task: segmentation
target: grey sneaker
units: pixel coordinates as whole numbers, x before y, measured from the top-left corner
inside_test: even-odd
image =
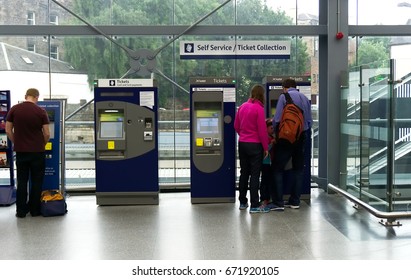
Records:
[[[267,206],[270,210],[271,211],[284,211],[284,206],[279,206],[273,203],[269,203]]]
[[[253,213],[266,213],[270,212],[270,208],[269,208],[265,206],[261,205],[261,206],[254,208],[250,208],[250,211],[248,211],[252,214]]]
[[[239,209],[239,210],[243,210],[247,209],[249,205],[247,204],[249,203],[241,203]]]

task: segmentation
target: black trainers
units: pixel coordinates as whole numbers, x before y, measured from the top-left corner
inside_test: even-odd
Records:
[[[294,205],[289,203],[285,203],[284,207],[287,208],[295,209],[299,209],[301,207],[298,205]]]
[[[24,214],[22,213],[17,213],[14,215],[18,218],[25,218],[26,216],[25,212]]]

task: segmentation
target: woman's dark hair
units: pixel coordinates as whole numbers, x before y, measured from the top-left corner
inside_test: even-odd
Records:
[[[259,100],[264,106],[265,102],[265,91],[263,86],[259,84],[257,84],[253,86],[251,90],[251,95],[250,97],[255,100]]]

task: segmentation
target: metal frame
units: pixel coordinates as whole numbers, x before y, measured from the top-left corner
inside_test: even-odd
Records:
[[[402,224],[395,219],[402,218],[411,218],[411,212],[406,212],[402,211],[396,212],[383,212],[376,209],[347,192],[336,186],[332,184],[328,184],[328,188],[335,192],[340,194],[356,204],[354,207],[358,209],[360,206],[376,217],[381,219],[379,223],[387,227],[390,226],[401,226]]]

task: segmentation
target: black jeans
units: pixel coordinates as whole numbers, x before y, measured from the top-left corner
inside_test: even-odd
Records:
[[[247,197],[248,183],[250,188],[250,200],[252,208],[259,207],[259,183],[261,168],[262,168],[263,154],[264,152],[261,143],[257,143],[239,142],[238,148],[239,150],[240,168],[239,191],[239,200],[242,205],[248,202]]]
[[[29,212],[33,215],[40,215],[40,200],[45,170],[45,153],[43,152],[34,153],[26,152],[16,152],[17,181],[16,204],[16,209],[18,214],[24,215]],[[30,185],[28,183],[30,178]]]
[[[284,175],[285,167],[287,163],[291,158],[292,162],[292,182],[290,182],[290,197],[288,203],[294,205],[299,205],[303,182],[304,174],[304,152],[305,140],[307,136],[307,131],[304,131],[302,135],[298,141],[292,145],[287,143],[278,142],[275,146],[274,167],[275,193],[273,200],[276,205],[280,206],[284,206],[283,195],[285,186],[284,185]]]
[[[266,200],[270,201],[274,196],[275,189],[274,186],[274,178],[273,169],[274,165],[272,164],[263,164],[262,167],[261,175],[260,190],[260,200],[262,201]]]

